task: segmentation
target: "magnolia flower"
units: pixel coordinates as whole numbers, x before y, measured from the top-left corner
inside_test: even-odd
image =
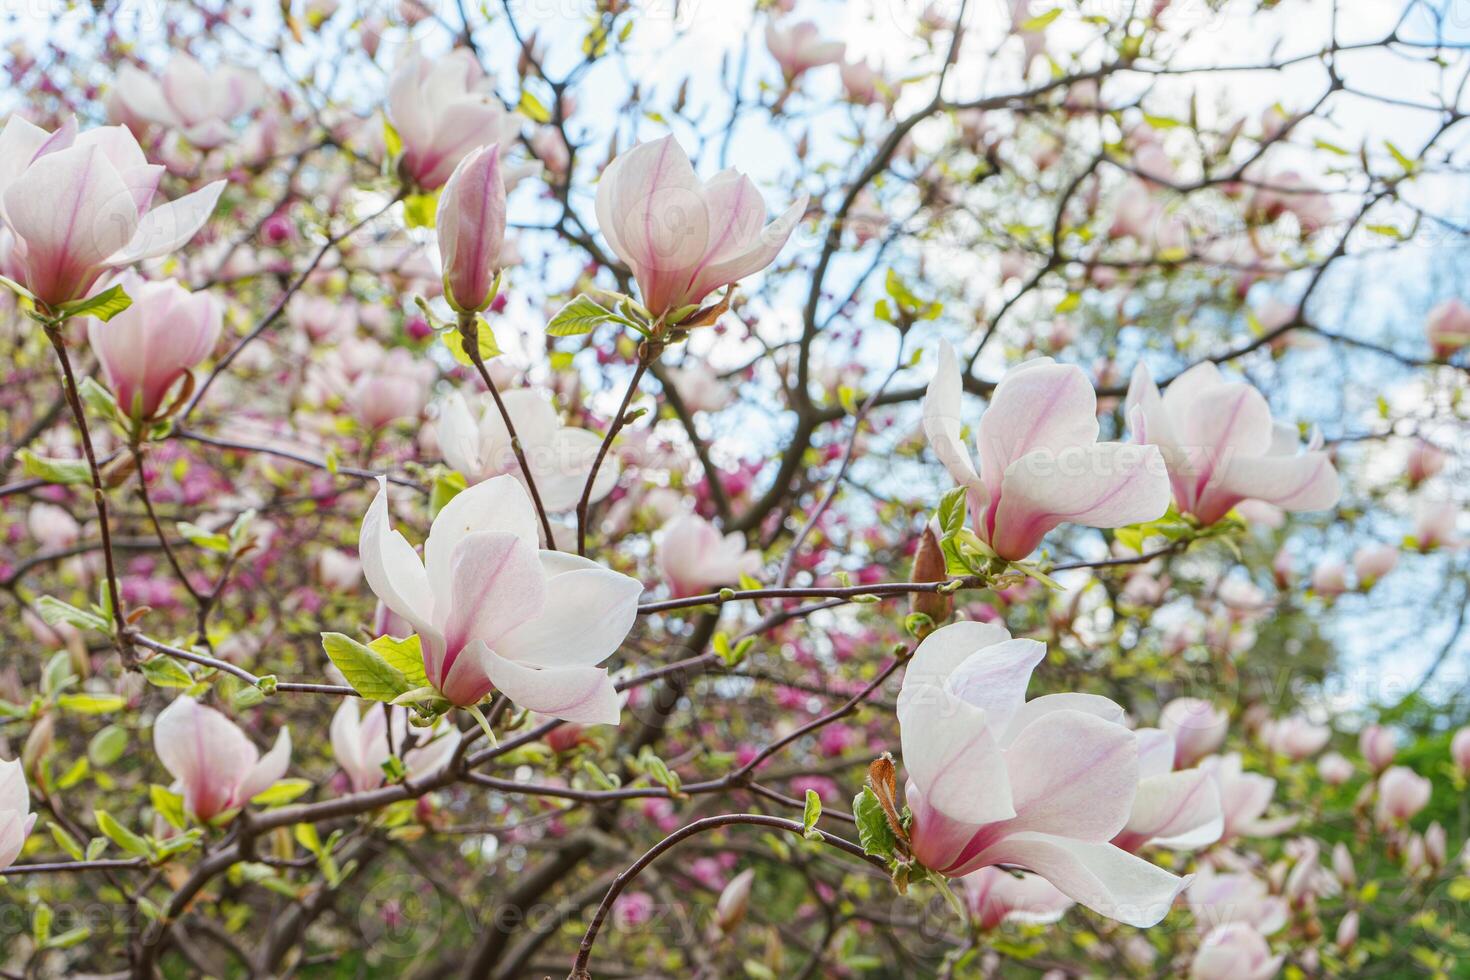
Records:
[[[1380,822],[1384,824],[1405,822],[1422,811],[1429,801],[1432,791],[1432,783],[1405,766],[1391,766],[1380,776],[1377,787],[1378,797],[1376,812]]]
[[[664,369],[667,378],[674,387],[679,398],[689,412],[719,412],[735,401],[735,393],[731,385],[720,378],[714,370],[705,361],[697,360],[676,366],[669,366]]]
[[[1436,475],[1442,471],[1448,460],[1447,454],[1431,443],[1423,439],[1415,439],[1411,445],[1406,462],[1406,476],[1411,486],[1415,486]]]
[[[596,213],[601,230],[610,247],[634,272],[642,303],[656,318],[699,303],[712,292],[762,270],[774,260],[806,208],[807,197],[803,193],[778,219],[764,225],[765,202],[752,180],[732,169],[723,170],[707,182],[700,181],[682,148],[671,135],[652,142],[639,144],[612,161],[601,175],[596,195]]]
[[[1209,702],[1195,698],[1178,698],[1165,705],[1160,714],[1160,727],[1173,737],[1175,749],[1175,768],[1184,769],[1192,766],[1218,749],[1225,739],[1229,725],[1229,715]]]
[[[1381,544],[1361,547],[1354,553],[1353,562],[1360,588],[1367,589],[1395,568],[1399,558],[1398,549],[1391,545]]]
[[[1272,956],[1268,942],[1254,928],[1244,923],[1231,923],[1218,927],[1210,932],[1195,955],[1190,970],[1190,980],[1269,980],[1277,975],[1285,959],[1283,955]]]
[[[1336,752],[1328,752],[1318,759],[1317,768],[1319,776],[1325,783],[1335,786],[1342,785],[1352,778],[1354,771],[1352,763],[1344,756]]]
[[[72,547],[80,539],[82,527],[65,508],[38,500],[28,509],[26,523],[28,532],[36,542],[46,549],[59,550]]]
[[[1310,580],[1312,589],[1317,595],[1329,598],[1339,596],[1347,590],[1346,565],[1336,558],[1324,558],[1315,566]]]
[[[351,334],[358,321],[358,311],[355,306],[330,297],[297,292],[289,301],[286,308],[286,318],[292,328],[304,331],[312,341],[321,342]]]
[[[1138,744],[1139,783],[1127,825],[1111,840],[1115,846],[1134,853],[1146,846],[1158,846],[1181,851],[1195,850],[1218,840],[1224,828],[1218,785],[1210,772],[1198,768],[1173,771],[1176,748],[1173,737],[1163,730],[1144,728],[1135,732]]]
[[[1043,643],[1013,638],[1000,626],[962,621],[936,630],[919,645],[908,665],[898,700],[902,752],[909,776],[905,796],[912,812],[911,845],[915,857],[932,872],[959,878],[989,866],[1014,866],[1041,875],[1072,899],[1104,915],[1142,928],[1160,921],[1187,882],[1109,843],[1125,828],[1134,804],[1139,778],[1138,742],[1122,723],[1123,709],[1105,698],[1073,692],[1024,701],[1032,669],[1046,655]]]
[[[566,511],[578,504],[603,437],[589,430],[563,426],[548,395],[527,388],[508,391],[501,396],[530,469],[543,505],[550,512]],[[481,399],[478,422],[465,398],[455,391],[440,403],[437,437],[445,461],[473,484],[507,473],[525,481],[499,409]],[[604,460],[593,486],[592,502],[604,498],[616,484],[619,471],[614,461]]]
[[[1168,507],[1169,480],[1157,448],[1097,440],[1096,394],[1080,368],[1039,357],[1011,369],[999,383],[978,425],[979,472],[961,437],[961,374],[951,345],[941,344],[938,368],[924,399],[924,430],[932,450],[967,493],[974,532],[1001,558],[1020,561],[1036,549],[1047,532],[1066,521],[1096,527],[1118,527],[1159,518]]]
[[[1265,882],[1251,874],[1242,872],[1219,873],[1206,869],[1196,874],[1185,896],[1193,916],[1203,929],[1236,922],[1248,924],[1263,935],[1271,935],[1285,926],[1289,920],[1290,911],[1286,900],[1280,896],[1271,894]]]
[[[1222,756],[1213,756],[1203,762],[1200,767],[1212,772],[1218,783],[1224,820],[1221,842],[1227,842],[1241,836],[1260,837],[1274,837],[1292,828],[1297,822],[1297,816],[1271,818],[1263,817],[1275,791],[1276,780],[1259,774],[1243,772],[1241,756],[1236,752]]]
[[[1452,760],[1463,775],[1470,775],[1470,727],[1465,727],[1456,731],[1451,741],[1450,752]]]
[[[504,240],[506,221],[506,190],[501,170],[498,144],[471,150],[456,167],[442,191],[437,208],[436,229],[442,265],[445,297],[458,312],[477,312],[486,308],[491,301]]]
[[[496,143],[508,145],[518,138],[519,118],[506,112],[493,94],[493,80],[486,76],[472,52],[461,48],[428,59],[420,54],[415,44],[409,44],[390,81],[387,114],[404,147],[399,171],[422,191],[431,191],[444,185],[463,158],[474,149]]]
[[[418,417],[426,404],[434,371],[432,364],[414,357],[406,348],[393,348],[372,367],[358,376],[347,396],[347,404],[355,418],[368,430],[377,430],[398,419]]]
[[[590,724],[616,724],[620,714],[619,698],[606,670],[596,666],[616,651],[636,620],[640,583],[581,557],[553,551],[538,551],[538,519],[526,490],[513,477],[495,477],[459,493],[435,516],[421,561],[402,534],[391,529],[386,479],[379,478],[379,490],[364,519],[360,536],[360,554],[367,583],[387,607],[411,624],[419,637],[428,681],[445,699],[458,706],[473,706],[497,689],[520,706],[566,720]]]
[[[5,226],[15,236],[9,263],[22,285],[42,302],[53,307],[85,297],[106,271],[168,254],[191,239],[209,217],[226,183],[221,180],[159,207],[150,207],[165,168],[149,164],[132,133],[123,126],[99,127],[80,134],[73,116],[51,135],[14,114],[0,133],[0,202]]]
[[[1261,741],[1272,751],[1297,761],[1309,758],[1322,750],[1331,737],[1331,730],[1328,726],[1315,725],[1300,715],[1293,715],[1286,718],[1267,722],[1260,732]]]
[[[1296,428],[1273,421],[1265,398],[1249,384],[1225,381],[1214,364],[1206,361],[1180,374],[1161,397],[1146,365],[1140,363],[1134,371],[1126,402],[1135,438],[1163,449],[1177,506],[1206,524],[1214,524],[1243,499],[1260,499],[1292,512],[1332,508],[1339,498],[1338,476],[1327,453],[1312,445],[1301,454]]]
[[[1448,359],[1470,344],[1470,307],[1456,297],[1440,303],[1431,309],[1426,320],[1426,332],[1434,357],[1441,360]]]
[[[23,765],[19,759],[9,760],[0,760],[0,871],[10,867],[19,855],[35,823],[36,815],[30,812],[30,801]]]
[[[1394,730],[1381,725],[1373,724],[1364,727],[1359,736],[1359,747],[1362,755],[1374,772],[1381,772],[1392,763],[1397,748],[1397,736]]]
[[[345,592],[356,588],[361,579],[361,563],[356,557],[335,548],[324,549],[318,556],[317,563],[318,578],[326,588],[334,591]]]
[[[875,69],[865,61],[844,62],[839,67],[841,80],[849,100],[860,105],[869,105],[881,98],[885,101],[890,101],[893,94],[888,83],[881,72]]]
[[[745,536],[735,532],[722,536],[715,526],[696,514],[685,513],[675,517],[665,525],[658,549],[659,567],[674,597],[697,595],[706,590],[735,583],[744,575],[753,575],[760,570],[763,560],[759,551],[747,548]]]
[[[789,83],[811,68],[839,62],[845,53],[845,46],[842,42],[822,41],[818,27],[809,21],[803,21],[784,29],[773,22],[768,22],[765,32],[766,43],[769,51],[780,67],[784,78]]]
[[[131,65],[124,65],[119,72],[116,87],[117,96],[133,117],[177,131],[194,146],[207,151],[228,142],[232,135],[230,122],[252,111],[264,96],[264,86],[255,72],[224,64],[208,69],[184,51],[172,54],[160,80]]]
[[[1442,548],[1458,548],[1462,543],[1457,536],[1460,508],[1453,500],[1422,500],[1416,510],[1414,538],[1415,545],[1422,553]]]
[[[239,809],[280,780],[289,766],[292,745],[289,729],[283,727],[272,749],[263,756],[236,723],[214,709],[199,704],[192,697],[179,696],[159,714],[152,729],[155,752],[182,790],[185,810],[202,823]]]
[[[217,300],[207,292],[191,293],[172,280],[147,283],[130,270],[118,280],[133,304],[106,322],[88,318],[88,338],[108,384],[124,414],[144,420],[154,417],[172,386],[212,351],[222,329],[222,310]]]
[[[401,757],[408,775],[426,777],[436,774],[448,764],[460,742],[460,731],[442,720],[432,729],[411,729],[407,724],[407,712],[404,707],[364,703],[361,715],[357,700],[345,698],[333,717],[330,727],[330,740],[335,759],[347,776],[353,792],[363,792],[381,786],[385,779],[384,764],[393,756]]]
[[[991,930],[1006,922],[1042,925],[1058,921],[1075,902],[1042,876],[1033,874],[1019,874],[993,867],[986,867],[960,878],[963,900],[973,922],[980,930]]]

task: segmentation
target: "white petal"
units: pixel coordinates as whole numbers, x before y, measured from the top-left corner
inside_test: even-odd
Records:
[[[106,264],[118,267],[171,253],[183,246],[200,230],[213,212],[226,183],[219,180],[181,198],[152,209],[143,216],[127,245],[109,257]]]

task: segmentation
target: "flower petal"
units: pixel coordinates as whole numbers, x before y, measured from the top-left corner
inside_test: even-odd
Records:
[[[1022,457],[1037,450],[1048,450],[1053,457],[1064,449],[1094,444],[1098,434],[1095,391],[1082,370],[1074,365],[1059,365],[1047,358],[1039,358],[1010,369],[997,386],[979,424],[978,439],[981,462],[980,473],[988,487],[997,487],[1010,466]]]
[[[471,532],[496,531],[512,534],[534,548],[539,544],[537,516],[526,489],[513,476],[500,476],[474,485],[456,495],[435,517],[424,549],[427,574],[427,587],[434,596],[446,596],[453,587],[451,565],[457,545]]]
[[[242,806],[255,796],[270,788],[285,776],[290,763],[292,744],[289,728],[283,727],[270,751],[256,763],[245,776],[236,793],[235,804]]]
[[[156,718],[153,730],[154,749],[164,766],[182,786],[185,809],[202,822],[234,806],[236,788],[258,761],[258,750],[235,724],[216,710],[200,705],[191,698],[182,695],[169,704]]]
[[[454,548],[446,591],[436,595],[436,621],[442,623],[446,646],[452,659],[461,648],[476,640],[491,644],[543,613],[548,597],[535,547],[513,534],[502,531],[478,531],[465,535]]]
[[[495,687],[518,706],[560,719],[583,724],[617,724],[621,715],[621,700],[606,669],[585,666],[538,669],[511,661],[486,648],[480,654],[480,661]]]
[[[392,529],[388,506],[388,487],[386,478],[380,477],[378,492],[364,517],[359,538],[359,554],[364,575],[374,594],[392,611],[410,623],[421,633],[435,633],[432,625],[434,599],[424,567],[416,552],[400,532]]]
[[[903,762],[909,775],[931,807],[954,820],[976,825],[1008,819],[1015,814],[1005,761],[990,730],[985,711],[963,701],[939,685],[920,682],[906,686],[898,705]]]
[[[1004,754],[1016,817],[1008,824],[1008,830],[1060,834],[1081,840],[1110,841],[1128,821],[1138,781],[1137,739],[1130,730],[1083,712],[1065,709],[1046,714],[1022,730]]]
[[[547,601],[544,612],[499,638],[493,645],[499,655],[529,666],[550,667],[594,666],[615,653],[634,626],[642,584],[633,578],[597,566],[555,573],[561,559],[545,557],[556,553],[542,551],[542,572],[547,575],[545,586]]]
[[[219,179],[199,190],[154,208],[147,212],[138,223],[135,232],[126,244],[108,257],[107,264],[116,267],[127,265],[146,259],[158,257],[174,252],[188,242],[203,226],[213,212],[227,181]]]
[[[1130,840],[1183,850],[1191,850],[1212,843],[1220,838],[1224,826],[1217,782],[1209,773],[1197,768],[1152,776],[1140,780],[1130,817],[1122,835]]]

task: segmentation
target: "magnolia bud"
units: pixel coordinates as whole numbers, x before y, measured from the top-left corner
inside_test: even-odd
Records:
[[[728,883],[720,894],[715,911],[715,924],[722,933],[729,934],[739,925],[746,915],[755,872],[753,868],[749,868],[739,874]]]
[[[1444,867],[1447,851],[1447,837],[1445,829],[1438,821],[1433,821],[1424,833],[1424,840],[1426,855],[1431,865],[1436,868]]]
[[[1375,773],[1381,772],[1392,763],[1396,748],[1397,736],[1392,730],[1379,725],[1369,725],[1362,730],[1359,741],[1360,750],[1364,758]]]
[[[469,313],[484,310],[493,300],[506,226],[506,196],[497,143],[470,152],[457,166],[443,189],[438,205],[436,223],[443,273],[445,297],[458,312]]]
[[[947,579],[946,561],[932,524],[924,529],[914,558],[910,582],[940,582]],[[911,595],[911,611],[929,616],[935,626],[941,625],[951,616],[953,609],[953,596],[936,592],[916,592]]]
[[[55,720],[52,714],[44,714],[33,726],[22,748],[21,757],[24,770],[34,776],[40,762],[50,750],[54,741]]]
[[[1351,853],[1345,844],[1340,842],[1333,848],[1332,861],[1334,872],[1340,883],[1346,888],[1351,888],[1357,883],[1355,866]]]
[[[1463,775],[1470,776],[1470,726],[1458,730],[1453,737],[1451,743],[1451,757],[1456,766]]]
[[[1358,937],[1359,919],[1358,912],[1354,910],[1347,913],[1340,922],[1336,935],[1336,944],[1339,950],[1346,952],[1356,943]]]

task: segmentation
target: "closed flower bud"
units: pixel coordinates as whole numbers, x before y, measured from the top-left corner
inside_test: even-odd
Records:
[[[924,529],[914,558],[911,576],[911,582],[933,582],[944,581],[947,577],[945,558],[932,524]],[[953,596],[933,592],[917,592],[911,596],[911,607],[914,612],[927,615],[936,626],[941,625],[949,618],[953,610]]]
[[[1334,873],[1342,885],[1347,889],[1355,886],[1357,879],[1355,865],[1350,851],[1345,844],[1340,842],[1333,847],[1332,862]]]
[[[1383,771],[1392,763],[1396,749],[1397,737],[1392,730],[1379,725],[1369,725],[1360,733],[1359,746],[1364,758],[1375,773]]]
[[[729,934],[740,924],[746,914],[755,873],[753,868],[749,868],[739,874],[728,883],[720,894],[715,911],[715,924],[722,933]]]
[[[436,224],[443,271],[445,297],[456,310],[465,313],[482,311],[493,300],[506,226],[506,194],[497,144],[472,150],[457,166],[444,188],[438,204]]]
[[[1448,359],[1470,344],[1470,308],[1458,299],[1451,299],[1437,305],[1430,311],[1426,321],[1426,334],[1435,358]]]
[[[1339,950],[1345,952],[1349,950],[1357,941],[1359,929],[1359,917],[1358,912],[1354,910],[1347,913],[1340,922],[1336,935],[1336,944]]]
[[[1470,726],[1458,730],[1454,735],[1451,742],[1450,753],[1454,763],[1462,775],[1470,776]]]

